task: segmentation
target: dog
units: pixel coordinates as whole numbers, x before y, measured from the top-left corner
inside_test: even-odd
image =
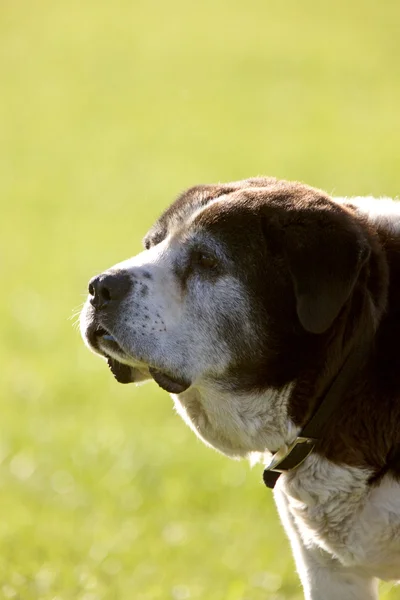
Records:
[[[278,511],[289,540],[307,600],[375,600],[378,596],[378,580],[400,580],[400,276],[400,206],[390,199],[356,198],[332,198],[322,191],[303,184],[267,178],[254,178],[232,183],[194,186],[179,196],[144,237],[144,251],[91,279],[80,322],[83,338],[90,349],[105,358],[117,381],[124,383],[152,380],[172,395],[177,412],[204,443],[233,458],[246,458],[266,464],[265,482],[273,488]]]

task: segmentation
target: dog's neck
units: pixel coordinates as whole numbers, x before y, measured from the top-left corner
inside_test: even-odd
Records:
[[[283,445],[292,442],[299,431],[288,417],[288,403],[293,387],[291,383],[279,389],[268,389],[261,392],[238,393],[216,386],[212,382],[208,381],[193,386],[183,393],[173,397],[176,410],[196,434],[207,444],[227,455],[236,458],[248,457],[253,461],[257,455],[260,459],[265,452],[270,456],[273,451]]]

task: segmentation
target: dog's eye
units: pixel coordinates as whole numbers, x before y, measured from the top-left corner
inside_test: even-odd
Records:
[[[215,256],[202,251],[196,251],[193,255],[192,259],[194,265],[208,271],[215,270],[218,268],[218,262]]]

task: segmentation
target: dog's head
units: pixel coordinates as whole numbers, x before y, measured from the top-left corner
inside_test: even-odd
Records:
[[[322,192],[301,184],[258,178],[222,185],[205,185],[189,189],[168,208],[144,238],[145,250],[135,257],[118,264],[89,281],[89,298],[82,312],[81,325],[83,337],[90,348],[107,359],[116,379],[122,382],[138,382],[152,378],[164,389],[173,394],[178,410],[201,438],[227,454],[240,455],[274,449],[289,439],[310,408],[305,405],[297,415],[290,401],[295,387],[306,373],[324,365],[325,351],[340,323],[343,338],[349,312],[364,306],[366,271],[370,250],[368,235],[352,209],[338,204]]]

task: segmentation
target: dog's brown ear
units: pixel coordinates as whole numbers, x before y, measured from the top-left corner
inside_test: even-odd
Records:
[[[284,231],[284,249],[295,290],[297,314],[301,324],[308,331],[315,334],[321,334],[331,326],[349,297],[359,276],[360,270],[370,255],[370,247],[358,225],[351,221],[348,215],[333,214],[320,218],[290,224]]]

